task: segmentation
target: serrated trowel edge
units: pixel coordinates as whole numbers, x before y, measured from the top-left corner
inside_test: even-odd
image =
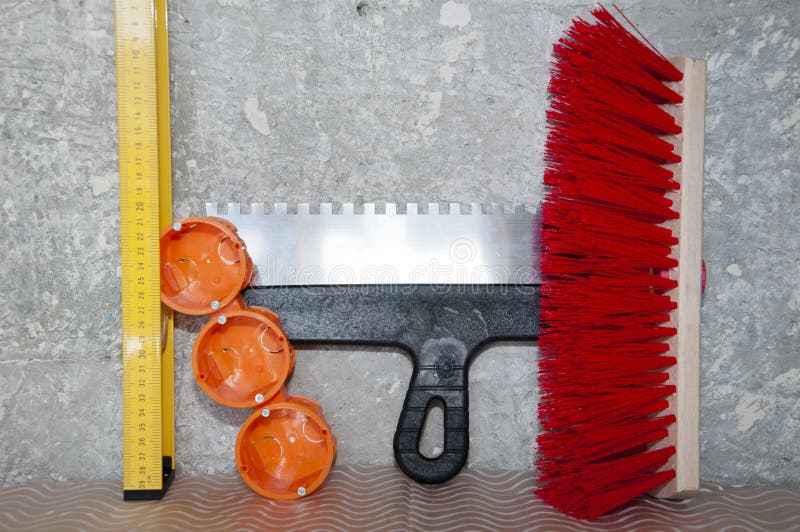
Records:
[[[337,203],[323,202],[319,203],[257,202],[246,204],[235,202],[222,203],[206,202],[206,215],[211,216],[250,214],[255,215],[313,215],[317,214],[328,215],[468,215],[521,215],[525,213],[535,214],[538,210],[537,206],[530,204],[510,205],[503,203],[493,203],[485,204],[473,202],[468,204],[435,202],[427,203]]]

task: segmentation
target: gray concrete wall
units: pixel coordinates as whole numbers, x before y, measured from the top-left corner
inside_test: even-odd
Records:
[[[203,201],[539,201],[550,46],[573,16],[587,14],[587,3],[515,0],[470,2],[368,0],[359,14],[355,1],[173,0],[170,5],[175,216],[201,214]],[[0,13],[0,285],[0,482],[120,476],[121,447],[118,216],[113,18],[108,1],[55,2],[2,2]],[[664,54],[706,57],[709,62],[704,249],[710,281],[703,308],[702,419],[703,478],[720,481],[800,485],[800,185],[798,151],[800,136],[800,10],[796,1],[625,1],[620,3]],[[340,463],[392,464],[391,437],[411,368],[408,358],[394,351],[312,349],[300,352],[290,389],[319,399],[338,437]],[[471,376],[471,464],[498,468],[531,468],[537,402],[534,345],[493,347],[476,359]],[[177,322],[177,437],[180,474],[234,471],[232,444],[246,413],[216,406],[199,391],[190,374],[190,347],[202,320],[180,317]]]

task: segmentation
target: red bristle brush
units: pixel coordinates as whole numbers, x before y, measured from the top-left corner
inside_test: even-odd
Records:
[[[548,189],[543,207],[541,317],[539,380],[542,394],[538,413],[543,432],[538,438],[538,496],[560,511],[579,518],[593,519],[642,494],[671,498],[689,495],[699,486],[699,354],[705,61],[683,58],[669,61],[648,42],[639,40],[603,7],[593,10],[594,21],[577,19],[554,47],[544,181]]]

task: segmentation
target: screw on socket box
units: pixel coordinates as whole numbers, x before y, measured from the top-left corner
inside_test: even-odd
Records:
[[[450,204],[445,214],[438,203],[426,205],[421,213],[418,204],[406,204],[399,213],[396,204],[386,204],[378,213],[374,204],[364,204],[357,213],[353,204],[312,206],[300,203],[290,214],[288,204],[252,204],[248,214],[242,213],[239,204],[228,204],[224,210],[209,202],[205,214],[225,219],[235,225],[255,265],[253,280],[243,294],[248,305],[264,306],[279,315],[293,346],[329,343],[397,346],[410,353],[414,368],[394,439],[394,454],[399,465],[409,477],[424,483],[441,483],[456,475],[466,462],[468,451],[468,365],[476,353],[488,343],[500,340],[536,340],[538,333],[539,230],[538,211],[523,207],[508,209],[501,205],[483,206],[477,203],[462,211],[461,204]],[[437,398],[444,405],[444,450],[435,458],[424,457],[419,448],[419,440],[429,406]]]

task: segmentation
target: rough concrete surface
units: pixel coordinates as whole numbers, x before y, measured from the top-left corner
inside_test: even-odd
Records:
[[[405,0],[329,1],[173,0],[170,9],[175,216],[202,214],[203,201],[476,201],[535,202],[540,200],[549,52],[571,17],[587,14],[588,2],[507,0],[472,2]],[[101,0],[5,2],[0,7],[0,229],[4,257],[0,266],[0,482],[114,477],[121,474],[119,235],[113,18],[110,3]],[[702,477],[713,481],[800,485],[800,159],[800,11],[796,1],[620,1],[627,14],[664,54],[703,57],[709,60],[704,249],[709,279],[702,315]],[[404,355],[390,350],[322,349],[300,351],[290,390],[319,399],[337,436],[340,463],[392,464],[391,439],[412,365]],[[491,348],[477,358],[471,373],[471,464],[499,468],[532,467],[536,403],[535,346],[508,345]],[[201,393],[190,375],[190,344],[203,321],[181,316],[177,321],[177,439],[179,474],[234,471],[233,442],[246,413],[215,405]]]

